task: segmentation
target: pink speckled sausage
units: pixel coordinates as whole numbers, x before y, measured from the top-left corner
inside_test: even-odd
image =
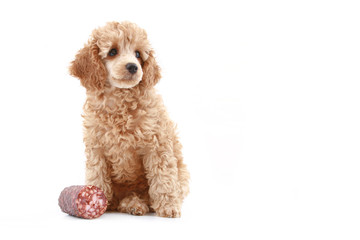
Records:
[[[100,189],[95,186],[71,186],[64,189],[61,193],[59,197],[59,205],[62,211],[71,215],[82,218],[91,219],[99,217],[106,211],[107,206],[108,202],[106,197],[101,189]]]

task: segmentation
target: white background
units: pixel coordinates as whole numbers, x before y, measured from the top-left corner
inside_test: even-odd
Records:
[[[1,1],[0,6],[0,173],[0,239],[7,239],[161,239],[207,239],[211,237],[219,239],[359,239],[360,209],[360,9],[358,1],[183,1],[97,1]],[[178,123],[185,159],[191,174],[191,193],[185,201],[180,219],[166,219],[153,216],[138,217],[117,213],[107,213],[95,220],[84,220],[71,217],[61,212],[57,204],[57,198],[64,187],[84,183],[84,147],[82,141],[82,106],[85,100],[85,91],[78,80],[68,75],[68,66],[93,29],[110,21],[131,20],[146,29],[163,71],[163,77],[157,88],[163,98],[173,120]]]

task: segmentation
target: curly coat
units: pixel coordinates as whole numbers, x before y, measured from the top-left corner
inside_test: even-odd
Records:
[[[86,89],[87,98],[84,107],[84,140],[86,148],[86,184],[94,185],[103,189],[109,201],[108,209],[138,215],[143,215],[150,211],[155,211],[158,216],[167,217],[179,217],[182,203],[189,190],[188,184],[189,174],[183,161],[181,146],[176,133],[176,128],[174,124],[169,118],[160,96],[156,94],[154,87],[161,77],[159,67],[154,57],[154,53],[147,39],[146,32],[133,23],[125,22],[120,23],[111,22],[102,27],[94,30],[88,42],[77,54],[70,67],[70,74],[80,79],[81,83]],[[138,67],[136,74],[129,74],[124,66],[130,61]],[[110,51],[118,52],[116,56],[111,56]],[[133,54],[137,51],[138,55]]]

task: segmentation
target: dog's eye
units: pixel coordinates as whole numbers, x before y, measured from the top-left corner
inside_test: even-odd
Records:
[[[139,51],[135,51],[136,58],[140,58],[140,52]]]
[[[111,49],[108,54],[110,56],[115,56],[117,54],[117,50],[114,48],[115,49]]]

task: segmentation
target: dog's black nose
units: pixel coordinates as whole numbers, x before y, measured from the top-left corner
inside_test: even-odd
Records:
[[[132,63],[128,63],[127,65],[126,63],[126,68],[131,74],[135,74],[137,72],[138,68],[136,64]]]

